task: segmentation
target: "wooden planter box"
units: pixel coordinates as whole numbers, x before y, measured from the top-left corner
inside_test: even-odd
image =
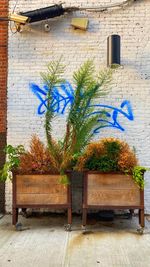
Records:
[[[72,222],[71,197],[71,192],[70,185],[64,185],[60,184],[60,174],[56,175],[48,174],[44,175],[40,174],[40,175],[36,174],[32,175],[31,174],[23,175],[13,173],[13,225],[16,225],[18,218],[18,209],[21,208],[25,209],[26,208],[41,208],[64,209],[68,209],[68,223],[70,226]],[[70,174],[67,174],[69,179],[70,179]]]
[[[87,217],[87,209],[104,209],[102,210],[129,209],[129,210],[138,209],[139,211],[139,224],[144,228],[144,190],[141,190],[138,186],[134,181],[131,175],[119,174],[111,173],[113,174],[105,173],[101,173],[96,171],[84,172],[83,196],[83,214],[82,223],[84,227],[86,225]]]

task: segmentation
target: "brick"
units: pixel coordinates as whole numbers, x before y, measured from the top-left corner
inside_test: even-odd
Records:
[[[3,165],[5,161],[5,157],[4,148],[6,144],[6,132],[0,132],[0,170]],[[5,183],[1,182],[0,183],[0,212],[4,212],[5,210]]]
[[[5,161],[5,155],[4,151],[3,151],[6,144],[6,118],[7,110],[6,112],[7,98],[7,93],[6,95],[7,89],[7,82],[8,62],[8,55],[7,57],[8,50],[7,46],[8,42],[8,23],[5,21],[0,21],[0,168],[1,168]],[[3,212],[5,209],[5,183],[0,182],[0,212]],[[0,0],[0,17],[7,17],[8,13],[8,0]]]

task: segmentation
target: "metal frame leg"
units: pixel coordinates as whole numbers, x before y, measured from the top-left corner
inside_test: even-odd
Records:
[[[82,226],[85,227],[87,222],[87,209],[85,208],[83,208],[82,221]]]
[[[70,208],[68,208],[68,224],[72,224],[72,209]]]
[[[70,206],[67,210],[67,217],[68,215],[67,222],[68,222],[67,225],[64,226],[66,231],[71,231],[72,217],[72,209]]]
[[[12,224],[15,225],[16,225],[16,224],[18,221],[18,208],[13,208],[12,220]]]
[[[139,223],[143,229],[145,226],[145,220],[144,215],[144,211],[145,210],[141,209],[139,211]]]

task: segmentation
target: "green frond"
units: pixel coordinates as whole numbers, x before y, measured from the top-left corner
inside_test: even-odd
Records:
[[[99,86],[107,86],[109,83],[110,85],[110,83],[112,79],[113,70],[111,69],[103,69],[105,70],[101,70],[98,75],[97,77],[97,81],[99,84]]]
[[[78,71],[74,72],[73,77],[75,83],[77,87],[76,90],[76,95],[78,92],[78,88],[82,88],[83,90],[83,87],[86,87],[93,82],[94,82],[94,78],[93,75],[95,71],[95,69],[94,65],[93,60],[87,60],[79,69]]]
[[[100,116],[99,115],[95,115],[85,119],[85,122],[81,125],[80,126],[76,134],[77,134],[76,142],[74,150],[74,153],[78,153],[82,151],[87,145],[90,141],[94,134],[94,128],[98,126],[99,124],[98,120]]]
[[[54,61],[50,62],[47,66],[47,70],[46,72],[42,72],[41,75],[42,78],[44,83],[48,86],[48,91],[46,97],[48,99],[47,102],[47,108],[45,116],[45,129],[48,147],[49,149],[52,153],[55,158],[56,153],[52,138],[51,134],[52,130],[52,125],[51,127],[52,120],[54,117],[54,113],[52,107],[52,102],[53,100],[52,95],[52,91],[54,87],[55,86],[60,85],[60,84],[65,82],[65,81],[62,77],[63,73],[64,74],[65,67],[62,63],[61,65],[61,57],[58,61]]]
[[[41,72],[41,76],[44,82],[48,87],[51,90],[54,86],[65,82],[65,79],[62,78],[62,74],[63,75],[65,70],[65,66],[62,64],[61,63],[61,57],[58,61],[54,61],[50,62],[47,66],[47,72]]]
[[[93,136],[93,130],[99,123],[97,122],[100,115],[93,115],[90,117],[89,115],[95,111],[94,106],[92,106],[97,98],[103,96],[107,93],[106,88],[109,83],[110,83],[112,74],[112,70],[106,70],[99,72],[98,76],[94,77],[95,68],[92,60],[87,60],[79,69],[79,70],[74,73],[73,77],[76,85],[74,102],[70,109],[67,121],[66,135],[64,139],[65,147],[65,152],[70,150],[71,155],[81,152],[82,148],[83,150]],[[69,135],[67,132],[69,128]],[[100,114],[103,116],[105,114]]]

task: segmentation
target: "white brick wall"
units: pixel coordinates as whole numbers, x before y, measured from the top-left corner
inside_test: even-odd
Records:
[[[63,60],[67,67],[65,75],[67,79],[71,81],[72,72],[84,61],[89,58],[94,58],[96,66],[100,67],[106,66],[107,56],[107,37],[112,34],[119,34],[121,37],[121,62],[124,68],[119,68],[115,73],[111,92],[104,98],[100,100],[100,103],[114,106],[119,108],[123,100],[129,100],[132,105],[134,116],[134,121],[130,121],[121,115],[119,120],[125,128],[124,133],[114,128],[105,128],[94,138],[99,138],[105,136],[112,136],[124,139],[131,145],[136,147],[138,157],[141,165],[150,166],[150,110],[149,106],[150,98],[150,18],[150,1],[144,0],[142,1],[137,1],[132,5],[126,8],[111,12],[97,13],[76,12],[72,14],[50,20],[51,31],[46,34],[43,30],[44,22],[32,26],[32,29],[15,34],[9,33],[9,63],[8,86],[8,134],[7,138],[8,142],[14,145],[21,144],[28,146],[29,141],[32,134],[37,133],[44,141],[43,117],[39,117],[36,112],[39,102],[29,89],[29,83],[34,82],[41,85],[40,72],[46,69],[45,64],[50,61],[57,59],[63,54]],[[26,1],[20,0],[15,11],[24,11],[44,7],[50,5],[49,1],[35,0]],[[85,32],[72,29],[70,25],[71,18],[80,16],[89,18],[89,29]],[[118,0],[92,1],[88,0],[70,1],[66,0],[66,5],[95,5],[103,5],[109,3],[116,3]],[[146,173],[146,177],[147,183],[145,193],[146,213],[150,213],[150,173]],[[54,124],[54,132],[57,137],[61,137],[60,126],[62,130],[64,126],[64,118],[61,116]],[[9,182],[6,187],[6,210],[11,212],[11,185]],[[10,11],[12,10],[16,1],[10,0]]]

